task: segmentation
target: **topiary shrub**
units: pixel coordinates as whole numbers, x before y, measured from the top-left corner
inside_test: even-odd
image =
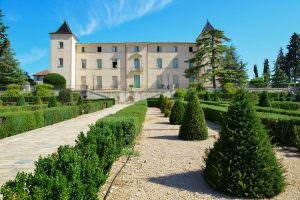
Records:
[[[0,107],[4,106],[3,105],[3,102],[0,98]]]
[[[270,107],[270,102],[268,94],[266,91],[263,91],[259,96],[259,101],[258,105],[264,107]]]
[[[37,84],[36,87],[35,95],[38,96],[45,97],[49,97],[53,95],[52,92],[53,86],[49,84]]]
[[[160,94],[159,99],[159,107],[161,111],[161,113],[163,113],[164,99],[164,95],[162,94]]]
[[[238,197],[257,198],[269,198],[274,196],[283,191],[285,184],[282,166],[277,160],[269,136],[265,131],[255,111],[254,104],[251,99],[249,93],[240,90],[235,97],[233,102],[228,109],[228,112],[224,118],[224,122],[220,134],[219,140],[215,143],[213,149],[208,150],[205,160],[204,176],[209,185],[215,189],[226,194]]]
[[[206,92],[204,98],[205,101],[211,101],[211,97],[209,92]]]
[[[163,112],[165,117],[169,117],[171,112],[171,109],[173,105],[173,101],[169,99],[167,98],[169,97],[164,97],[163,105],[162,106]]]
[[[25,99],[23,95],[19,96],[17,103],[17,106],[24,106],[26,104]]]
[[[164,117],[169,117],[171,113],[172,112],[168,109],[165,109],[163,113],[164,113]]]
[[[281,92],[279,96],[279,101],[286,101],[286,97],[285,93]]]
[[[7,90],[3,93],[3,96],[12,97],[19,97],[20,95],[21,90],[21,86],[16,84],[10,84],[6,86]]]
[[[49,108],[54,107],[58,106],[57,105],[57,101],[55,96],[51,96],[53,97],[50,97],[48,104],[48,106]]]
[[[36,99],[36,105],[42,105],[43,103],[42,99],[40,99],[42,98],[38,96]]]
[[[79,96],[77,100],[77,104],[76,102],[77,105],[82,105],[83,103],[81,96]]]
[[[296,95],[295,100],[296,102],[300,102],[300,92],[297,92]]]
[[[189,100],[194,93],[196,94],[197,92],[195,88],[191,88],[187,91],[187,95],[186,93],[184,100],[186,101],[190,101]]]
[[[56,73],[52,73],[47,75],[46,75],[43,80],[43,82],[49,84],[53,85],[54,89],[65,89],[66,87],[66,82],[65,78],[61,75]]]
[[[170,124],[179,125],[181,125],[183,121],[185,113],[185,108],[183,102],[180,100],[178,100],[178,102],[177,100],[171,110],[170,119],[169,117]]]
[[[225,83],[222,87],[223,92],[227,94],[235,94],[237,90],[237,89],[236,85],[233,83]]]
[[[204,114],[202,109],[198,98],[195,93],[191,93],[187,106],[184,119],[179,132],[179,138],[185,140],[203,140],[207,138],[208,137],[208,133],[206,124]]]
[[[177,89],[175,93],[174,94],[175,99],[176,98],[180,98],[184,99],[184,98],[187,93],[188,92],[184,89]]]
[[[73,97],[72,92],[70,89],[66,89],[62,90],[59,92],[58,99],[61,103],[68,103],[73,101]]]

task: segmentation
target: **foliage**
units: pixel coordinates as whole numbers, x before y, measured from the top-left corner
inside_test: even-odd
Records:
[[[36,100],[36,104],[38,105],[42,105],[43,103],[43,102],[40,96],[38,96]]]
[[[55,96],[51,96],[49,100],[48,105],[49,108],[56,107],[57,107],[57,101]]]
[[[185,96],[187,92],[185,89],[177,89],[175,93],[174,94],[175,99],[176,98],[180,98],[184,99]]]
[[[161,111],[161,113],[163,113],[164,105],[164,99],[165,99],[163,94],[160,94],[159,99],[159,107]]]
[[[25,99],[23,95],[20,95],[18,101],[17,102],[17,106],[24,106],[26,104]]]
[[[173,101],[169,99],[166,97],[164,97],[162,109],[163,109],[163,112],[165,117],[169,117],[171,113],[171,109],[173,105]]]
[[[189,99],[186,110],[183,122],[181,126],[180,125],[179,137],[180,139],[189,140],[202,140],[207,139],[208,135],[207,127],[206,124],[203,111],[200,104],[199,100],[195,93],[192,93]]]
[[[37,84],[36,87],[35,95],[37,96],[44,97],[51,97],[53,95],[51,90],[53,89],[53,86],[49,84]]]
[[[77,104],[76,102],[77,105],[82,105],[83,103],[81,96],[79,96],[77,100]]]
[[[59,91],[58,100],[62,103],[68,103],[73,101],[73,97],[72,92],[70,89],[64,89]]]
[[[222,87],[224,93],[233,94],[235,94],[237,90],[236,85],[233,83],[225,83]]]
[[[16,97],[20,96],[21,89],[20,85],[14,84],[10,84],[6,86],[7,90],[3,93],[3,96]]]
[[[208,91],[205,93],[204,100],[207,101],[211,101],[211,97],[209,92]]]
[[[43,82],[49,84],[53,85],[54,89],[65,89],[66,87],[66,82],[65,78],[61,75],[56,73],[52,73],[47,75],[46,75],[43,80]]]
[[[222,31],[216,29],[212,29],[212,30],[205,32],[197,39],[196,44],[197,49],[192,58],[187,61],[190,63],[190,68],[185,70],[185,77],[189,78],[194,77],[198,83],[204,83],[207,81],[208,77],[212,77],[213,88],[216,88],[216,70],[221,67],[221,62],[223,54],[227,48],[223,43],[229,40]],[[200,76],[200,72],[207,66],[212,66],[212,70]]]
[[[185,108],[183,103],[182,100],[177,100],[179,101],[175,101],[175,103],[171,110],[170,119],[169,117],[170,124],[179,125],[180,125],[184,122],[183,121],[185,114]]]
[[[295,102],[296,100],[296,102],[300,102],[300,93],[299,90],[296,94]]]
[[[260,78],[255,78],[250,80],[249,83],[249,84],[251,87],[260,88],[267,87],[267,83],[265,82],[263,78],[259,77]]]
[[[3,102],[0,98],[0,107],[4,106],[3,105]]]
[[[288,86],[288,82],[287,77],[284,73],[280,68],[278,65],[275,65],[274,73],[273,74],[271,79],[272,83],[272,87],[275,88],[283,88]]]
[[[266,84],[269,85],[270,81],[270,73],[269,60],[267,59],[266,58],[264,62],[263,73],[263,77]]]
[[[258,69],[256,64],[255,64],[253,69],[254,71],[255,78],[258,78],[259,77],[258,73]]]
[[[268,92],[264,91],[260,94],[259,99],[259,104],[257,105],[264,107],[270,107],[270,102],[268,94]]]
[[[291,36],[289,44],[287,47],[288,52],[287,53],[285,57],[285,63],[284,70],[283,70],[286,74],[290,83],[292,81],[296,82],[296,81],[299,76],[300,60],[300,36],[296,33],[295,33]]]
[[[256,198],[267,198],[272,197],[283,191],[285,185],[282,166],[277,160],[269,138],[267,134],[264,130],[255,111],[253,103],[249,95],[243,91],[239,91],[230,107],[228,109],[220,134],[220,139],[215,143],[213,148],[207,154],[205,160],[206,166],[204,172],[205,179],[211,186],[217,190],[230,195],[239,197]]]

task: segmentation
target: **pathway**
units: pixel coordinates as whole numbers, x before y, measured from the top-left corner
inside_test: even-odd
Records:
[[[13,179],[19,171],[33,172],[34,166],[34,161],[36,161],[40,155],[45,156],[56,151],[59,146],[66,144],[74,145],[78,134],[82,131],[85,132],[89,129],[88,125],[94,123],[99,119],[116,112],[129,105],[121,105],[119,104],[100,111],[80,116],[69,120],[57,123],[56,124],[37,129],[6,138],[0,140],[0,186],[8,180]]]
[[[212,123],[208,122],[209,132],[209,138],[204,141],[183,141],[178,139],[179,126],[170,125],[167,118],[163,117],[159,110],[155,108],[149,108],[147,114],[143,129],[142,135],[138,138],[135,148],[139,155],[131,159],[123,169],[115,181],[108,199],[121,200],[171,200],[184,199],[188,200],[199,199],[232,199],[215,191],[209,187],[203,178],[203,174],[202,170],[204,163],[203,158],[207,148],[212,147],[218,136],[219,127]],[[275,198],[277,199],[296,199],[300,197],[300,168],[299,170],[300,163],[299,154],[281,148],[277,148],[277,156],[282,159],[284,165],[288,172],[287,177],[288,186],[284,192]],[[127,158],[123,157],[113,165],[110,177],[106,183],[101,189],[99,195],[102,200],[113,177],[124,163]]]

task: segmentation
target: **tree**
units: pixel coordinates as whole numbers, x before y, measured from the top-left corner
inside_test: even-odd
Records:
[[[244,91],[239,90],[232,103],[229,107],[220,132],[220,137],[215,143],[213,148],[208,151],[205,161],[204,177],[210,186],[219,191],[236,197],[257,198],[267,198],[272,197],[283,191],[285,184],[282,166],[276,158],[270,139],[267,133],[264,129],[256,113],[253,101],[250,94]]]
[[[54,86],[54,89],[65,89],[66,87],[66,82],[65,78],[61,75],[56,73],[52,73],[47,75],[46,75],[43,80],[44,83],[50,84]]]
[[[269,99],[268,92],[264,91],[259,95],[259,101],[258,105],[262,107],[270,107],[270,101]]]
[[[0,86],[5,86],[9,84],[15,84],[24,85],[27,80],[27,78],[24,72],[19,67],[19,62],[14,58],[15,54],[11,48],[10,45],[9,41],[7,37],[6,31],[8,27],[3,24],[2,19],[3,15],[1,9],[0,12]]]
[[[285,64],[286,64],[284,72],[287,74],[289,83],[290,82],[292,81],[296,81],[297,78],[300,70],[300,38],[298,34],[296,33],[295,33],[291,36],[289,46],[288,44],[287,49],[288,51],[286,55]]]
[[[270,75],[269,60],[267,59],[266,58],[264,62],[263,75],[264,80],[267,84],[267,86],[270,82]]]
[[[185,108],[183,103],[182,100],[178,100],[178,102],[177,100],[171,110],[171,113],[169,118],[170,124],[179,125],[181,125],[183,121],[185,113]]]
[[[272,87],[276,88],[280,88],[287,87],[288,85],[288,79],[286,75],[282,70],[279,63],[277,62],[276,61],[273,74],[271,79],[272,83]]]
[[[217,69],[221,67],[221,62],[223,54],[227,48],[223,43],[229,40],[222,31],[216,29],[212,29],[212,30],[205,32],[197,39],[196,43],[197,49],[193,57],[188,61],[191,67],[185,71],[185,76],[188,78],[192,77],[196,79],[200,83],[206,82],[208,77],[212,77],[213,88],[216,88],[216,79]],[[207,70],[205,71],[206,66],[211,66],[211,71]],[[200,78],[200,75],[202,72],[204,73]]]
[[[208,132],[206,123],[203,111],[200,104],[198,97],[197,97],[195,92],[194,92],[190,95],[188,104],[186,110],[184,119],[179,131],[179,138],[185,140],[202,140],[207,139],[208,135]]]
[[[249,82],[249,84],[251,87],[260,88],[267,87],[267,84],[262,77],[258,77],[258,78],[251,79]]]
[[[286,60],[285,56],[283,52],[283,50],[284,49],[280,48],[276,61],[276,63],[280,69],[284,72],[285,72],[285,67],[286,63],[285,65]]]
[[[255,63],[254,67],[253,71],[254,69],[255,78],[258,78],[259,77],[258,72],[257,65]]]

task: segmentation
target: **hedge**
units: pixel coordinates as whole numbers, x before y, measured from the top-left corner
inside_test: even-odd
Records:
[[[1,187],[1,193],[4,199],[98,199],[98,195],[99,187],[105,183],[112,165],[115,160],[120,156],[123,149],[132,145],[136,136],[142,125],[142,121],[145,117],[147,107],[147,103],[145,101],[135,104],[124,109],[114,115],[109,116],[96,122],[86,134],[80,133],[73,148],[67,145],[59,147],[57,152],[44,158],[41,158],[35,163],[36,167],[34,174],[21,172],[17,174],[15,180],[8,181]]]
[[[18,100],[19,97],[5,96],[0,96],[0,98],[3,102],[5,104],[10,104],[8,105],[15,104],[16,104]],[[35,96],[24,96],[26,102],[28,103],[35,104],[37,102],[37,98],[39,97]],[[50,98],[51,97],[40,97],[43,102],[48,102]]]
[[[2,138],[14,135],[20,133],[38,128],[56,123],[62,121],[73,118],[81,114],[91,113],[113,105],[113,100],[110,99],[106,101],[102,100],[98,102],[91,103],[87,103],[77,106],[74,105],[70,106],[63,106],[50,108],[46,108],[33,111],[10,112],[0,113],[0,138]],[[23,108],[30,108],[30,106],[26,107]]]
[[[273,142],[277,142],[285,146],[292,146],[296,147],[296,142],[295,138],[300,134],[300,128],[299,130],[300,122],[300,117],[298,117],[276,114],[272,113],[258,112],[258,116],[259,116],[263,124],[271,137]],[[223,117],[227,111],[227,107],[223,107],[217,106],[212,105],[202,104],[202,107],[205,114],[206,119],[214,122],[220,124],[223,122]]]
[[[296,110],[300,109],[300,104],[299,102],[283,101],[275,101],[271,102],[271,107],[276,108],[291,110]]]
[[[8,106],[0,107],[0,113],[13,112],[31,111],[33,111],[47,108],[47,106],[45,105],[27,105],[25,106]]]

